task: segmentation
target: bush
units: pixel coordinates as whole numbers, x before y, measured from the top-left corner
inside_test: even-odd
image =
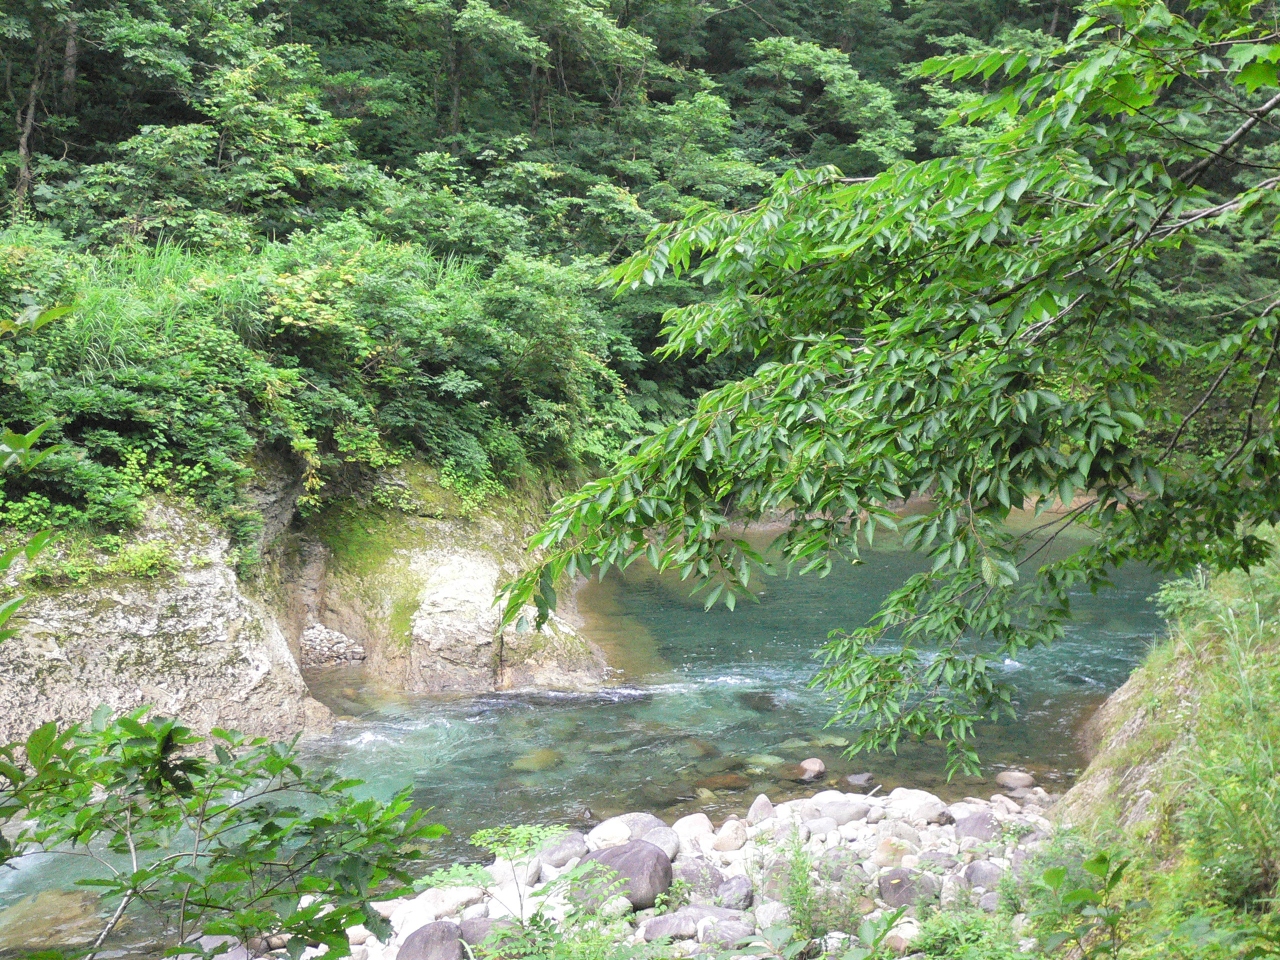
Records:
[[[1007,920],[976,911],[931,912],[923,921],[919,937],[911,945],[911,951],[922,955],[922,960],[1012,960],[1019,955]]]
[[[510,252],[490,269],[456,259],[438,260],[418,246],[381,240],[358,223],[341,222],[256,251],[195,252],[176,245],[124,245],[90,259],[49,233],[18,226],[0,233],[0,310],[17,311],[30,302],[76,303],[76,311],[36,337],[0,344],[0,422],[24,429],[52,420],[44,440],[62,447],[30,474],[6,477],[0,491],[0,524],[26,530],[81,524],[120,530],[138,522],[144,498],[156,490],[193,499],[222,516],[244,544],[256,533],[240,499],[257,447],[272,447],[306,475],[303,508],[315,507],[333,479],[355,480],[415,453],[450,465],[449,475],[476,501],[537,471],[594,469],[611,459],[641,424],[610,361],[634,349],[595,307],[590,272]]]

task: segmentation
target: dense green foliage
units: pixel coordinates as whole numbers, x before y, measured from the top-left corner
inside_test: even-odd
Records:
[[[808,3],[782,0],[744,4],[451,0],[287,3],[22,0],[0,18],[4,111],[18,122],[0,129],[0,197],[14,224],[0,236],[0,316],[51,303],[75,303],[75,315],[36,342],[0,347],[0,421],[25,431],[51,421],[47,437],[64,445],[37,473],[4,482],[0,521],[7,526],[125,527],[137,519],[143,493],[157,488],[198,498],[246,542],[255,523],[242,492],[265,455],[308,477],[307,506],[403,455],[424,454],[479,491],[551,471],[584,474],[608,468],[624,442],[690,408],[690,398],[732,372],[742,358],[656,362],[662,311],[702,299],[698,285],[670,279],[643,295],[616,302],[594,290],[601,268],[635,251],[655,225],[697,209],[726,210],[754,203],[783,170],[834,162],[853,175],[946,147],[936,127],[949,92],[911,77],[911,64],[933,53],[1068,27],[1071,3],[1016,0]]]
[[[511,587],[509,617],[534,600],[545,613],[559,575],[647,560],[710,585],[708,603],[745,594],[763,559],[730,533],[731,524],[786,510],[792,521],[781,542],[789,562],[811,571],[853,557],[878,528],[897,527],[933,564],[891,595],[870,625],[830,640],[820,682],[841,701],[837,719],[865,726],[856,748],[893,747],[903,735],[943,740],[953,768],[975,766],[974,723],[1010,712],[1011,690],[990,668],[993,660],[1060,636],[1074,590],[1097,588],[1118,564],[1139,560],[1166,569],[1249,567],[1270,551],[1255,529],[1280,517],[1280,409],[1272,382],[1280,335],[1273,238],[1276,223],[1275,112],[1280,106],[1274,4],[1242,0],[1203,0],[1177,12],[1160,3],[1120,1],[1092,6],[1067,43],[1042,50],[1015,47],[931,61],[924,73],[993,87],[959,111],[971,139],[957,156],[894,166],[867,181],[851,181],[830,169],[786,174],[760,206],[734,213],[702,212],[661,231],[614,275],[626,287],[692,274],[721,292],[667,315],[667,354],[757,357],[757,369],[703,396],[696,411],[641,443],[612,473],[561,502],[534,543],[551,551],[548,563]],[[1231,290],[1214,292],[1226,333],[1184,337],[1198,283],[1171,273],[1211,225],[1219,248],[1235,239],[1238,254],[1268,267]],[[1244,396],[1222,411],[1235,436],[1220,450],[1192,444],[1188,429],[1226,383]],[[1099,537],[1062,561],[1043,562],[1043,544],[1073,520],[1095,527]],[[1210,378],[1191,405],[1176,402],[1163,378],[1180,367]],[[1004,525],[1012,509],[1064,509],[1025,534]],[[916,497],[928,507],[902,520],[893,505]]]
[[[60,729],[52,722],[34,730],[24,743],[0,747],[0,821],[8,829],[0,847],[0,865],[18,866],[23,858],[74,858],[83,861],[80,884],[101,893],[110,909],[93,944],[75,954],[92,958],[119,926],[141,914],[164,924],[163,940],[186,945],[185,954],[205,953],[202,946],[188,943],[192,935],[232,937],[251,943],[268,936],[292,936],[291,956],[298,956],[307,941],[327,944],[336,956],[348,955],[347,927],[361,922],[386,937],[390,924],[369,905],[374,896],[408,888],[407,866],[418,856],[417,847],[445,831],[411,810],[407,789],[385,804],[356,795],[359,783],[298,767],[293,744],[273,744],[217,729],[206,740],[171,720],[145,716],[145,710],[112,718],[104,707],[87,726]],[[202,746],[213,756],[197,755]]]

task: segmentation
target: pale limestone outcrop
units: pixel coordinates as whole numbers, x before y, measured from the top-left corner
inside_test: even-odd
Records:
[[[167,561],[153,576],[133,577],[106,573],[90,577],[89,583],[30,590],[17,624],[20,632],[0,647],[0,743],[14,739],[47,720],[76,721],[87,719],[101,703],[120,711],[151,704],[160,715],[175,716],[200,733],[218,726],[281,740],[301,731],[324,732],[332,721],[328,710],[310,696],[296,661],[274,617],[243,591],[231,565],[227,540],[191,510],[171,504],[155,504],[130,543],[163,543]]]

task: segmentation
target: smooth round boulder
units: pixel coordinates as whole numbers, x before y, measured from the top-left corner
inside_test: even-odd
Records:
[[[672,880],[672,863],[662,849],[644,840],[633,840],[621,845],[591,852],[581,861],[585,863],[595,862],[612,870],[623,883],[622,893],[635,909],[646,909],[653,906],[657,898],[670,887]]]
[[[995,781],[1000,787],[1007,789],[1028,789],[1035,786],[1035,777],[1025,771],[1006,770],[996,774]]]
[[[753,826],[774,816],[774,806],[766,795],[761,794],[756,797],[747,813],[747,824]]]
[[[963,871],[964,878],[971,886],[983,888],[989,890],[994,889],[999,883],[1005,872],[1001,867],[988,860],[975,860],[967,865]]]
[[[672,940],[693,939],[697,934],[697,923],[694,917],[677,912],[675,913],[654,917],[644,922],[639,931],[641,938],[647,943],[662,939]]]
[[[606,820],[599,824],[587,833],[586,840],[588,849],[593,851],[612,847],[619,846],[633,839],[630,826],[621,815]]]
[[[651,843],[663,850],[669,858],[674,860],[678,855],[680,847],[680,837],[669,827],[664,825],[660,828],[651,830],[644,835],[643,839],[647,842]]]
[[[448,921],[437,921],[423,926],[410,935],[400,946],[396,960],[463,960],[464,950],[461,938],[462,932],[458,924]]]
[[[571,859],[579,859],[589,852],[585,837],[581,832],[570,830],[548,841],[538,851],[537,858],[543,863],[556,868],[563,868]]]
[[[703,813],[695,813],[676,820],[671,827],[682,839],[693,839],[700,836],[714,833],[714,826],[707,815]]]
[[[819,804],[819,810],[822,817],[829,817],[835,821],[838,827],[847,823],[864,819],[870,809],[870,805],[864,802],[846,798],[840,799]]]
[[[715,850],[723,852],[739,850],[746,844],[747,840],[746,826],[740,821],[735,819],[730,819],[725,822],[716,836],[713,846]]]
[[[914,906],[937,898],[941,888],[941,882],[931,874],[896,868],[882,873],[877,880],[880,897],[891,909]]]
[[[717,897],[719,889],[726,881],[724,874],[711,862],[703,858],[682,858],[672,865],[673,879],[681,881],[688,889],[691,902],[711,902]]]
[[[751,907],[754,899],[754,893],[752,883],[748,876],[736,875],[725,880],[716,891],[716,898],[723,907],[733,910],[746,910]]]
[[[661,829],[669,829],[664,821],[655,815],[644,812],[635,812],[621,815],[618,819],[626,823],[630,831],[630,839],[647,839],[649,834],[653,831]]]
[[[718,920],[714,918],[708,918],[698,924],[698,942],[726,947],[735,947],[756,933],[751,925],[741,920]]]
[[[985,843],[997,839],[1001,834],[1001,829],[998,821],[990,811],[984,810],[956,820],[954,828],[957,841],[967,838],[973,838]]]

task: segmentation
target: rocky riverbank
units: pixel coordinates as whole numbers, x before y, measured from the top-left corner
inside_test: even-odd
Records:
[[[1056,798],[1038,787],[1030,775],[1009,770],[997,778],[1005,792],[948,804],[924,790],[898,788],[889,793],[824,790],[811,797],[774,804],[760,794],[748,809],[716,826],[704,813],[689,815],[669,824],[648,813],[630,813],[608,819],[586,832],[567,830],[524,855],[498,859],[465,884],[433,886],[416,897],[379,904],[395,933],[384,943],[362,927],[349,931],[354,960],[462,960],[468,946],[503,937],[537,916],[559,924],[577,915],[585,896],[602,896],[563,881],[594,860],[616,872],[621,887],[597,905],[599,915],[613,922],[620,944],[670,943],[664,952],[677,956],[719,951],[794,920],[792,910],[823,911],[827,951],[834,951],[856,934],[858,924],[903,909],[885,942],[897,953],[907,954],[920,929],[919,918],[927,908],[997,910],[1001,881],[1024,874],[1026,864],[1054,829],[1044,814]],[[1015,934],[1023,920],[1013,917]]]
[[[299,487],[282,467],[251,493],[264,521],[258,543],[234,546],[218,522],[187,502],[155,496],[144,521],[127,535],[59,542],[45,551],[34,570],[20,564],[0,586],[29,595],[13,622],[19,633],[5,644],[6,669],[0,675],[0,743],[21,738],[44,721],[84,722],[101,703],[119,712],[149,705],[162,714],[179,717],[201,734],[219,726],[273,739],[330,731],[333,717],[312,695],[302,670],[359,663],[387,690],[402,692],[480,692],[520,688],[585,689],[603,683],[610,671],[601,651],[559,617],[543,632],[500,628],[495,592],[528,561],[523,548],[537,510],[536,497],[510,497],[481,516],[440,484],[426,465],[411,462],[388,472],[383,485],[397,492],[393,503],[347,499],[306,521],[294,515]],[[246,553],[261,550],[265,563],[245,563]]]

